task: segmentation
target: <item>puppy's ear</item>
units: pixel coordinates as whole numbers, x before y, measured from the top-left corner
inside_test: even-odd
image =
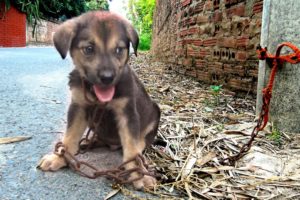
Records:
[[[126,26],[127,33],[131,43],[132,43],[132,47],[133,45],[135,55],[137,56],[137,50],[139,43],[139,37],[136,31],[133,26],[132,26],[129,22]]]
[[[60,54],[63,59],[65,58],[71,46],[72,41],[75,35],[76,24],[74,19],[70,19],[72,20],[69,20],[60,25],[54,35],[53,38],[54,45],[57,50]]]

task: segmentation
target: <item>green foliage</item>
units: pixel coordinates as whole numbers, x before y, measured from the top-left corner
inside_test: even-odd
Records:
[[[220,101],[222,89],[222,85],[211,85],[210,88],[210,93],[212,96],[211,98],[210,96],[203,99],[205,100],[201,101],[206,105],[205,109],[207,112],[211,112],[213,111],[213,107],[220,106]],[[224,98],[225,105],[227,104],[227,100],[228,99]]]
[[[87,9],[88,10],[109,10],[109,5],[107,1],[105,0],[88,0],[90,1],[86,1],[86,4],[85,2]]]
[[[142,50],[149,50],[151,46],[151,33],[142,33],[140,36],[140,40],[139,49]]]
[[[281,145],[283,141],[281,132],[279,131],[276,125],[273,125],[272,127],[272,131],[270,135],[267,135],[267,138],[275,142],[275,144],[279,146]]]
[[[62,20],[62,21],[79,15],[84,12],[91,10],[99,10],[101,9],[108,10],[109,6],[107,0],[33,0],[35,1],[29,0],[0,0],[0,2],[4,2],[7,8],[9,8],[11,2],[19,11],[26,13],[28,22],[31,24],[37,22],[33,20],[39,20],[42,18],[49,19]]]
[[[152,34],[153,14],[155,6],[155,0],[129,0],[128,5],[128,10],[129,18],[133,23],[139,33],[140,37],[140,42],[139,49],[144,50],[149,50],[151,46]]]
[[[222,87],[222,85],[211,85],[210,87],[212,95],[213,95],[214,99],[214,103],[217,107],[219,105],[220,101],[220,95]]]
[[[2,6],[0,6],[0,7],[0,13],[4,13],[5,15],[5,13],[10,7],[10,0],[0,0],[0,5],[3,3],[4,3],[5,7],[4,5],[4,10],[2,10]]]
[[[42,14],[43,18],[47,18],[46,19],[50,18],[60,20],[64,20],[72,17],[77,16],[86,11],[85,1],[83,0],[40,0],[41,7],[40,5],[39,9]],[[18,0],[21,1],[25,1],[23,0]]]
[[[33,36],[35,32],[35,28],[37,24],[37,21],[39,21],[42,15],[42,14],[39,9],[40,5],[40,1],[22,0],[14,0],[10,2],[16,7],[16,8],[22,12],[26,13],[27,21],[27,22],[33,26],[33,30],[32,34]]]
[[[217,86],[215,85],[211,85],[210,87],[213,93],[215,94],[219,94],[221,90],[222,86],[222,85]]]

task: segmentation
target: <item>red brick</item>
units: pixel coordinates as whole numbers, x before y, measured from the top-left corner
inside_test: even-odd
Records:
[[[193,40],[191,39],[185,39],[183,42],[184,45],[191,44]]]
[[[213,15],[213,22],[218,22],[222,21],[223,15],[222,17],[222,12],[218,11],[215,11]]]
[[[225,6],[229,7],[230,6],[231,6],[240,2],[243,2],[245,0],[225,0]]]
[[[245,16],[245,4],[241,4],[241,5],[236,7],[234,14],[238,16]]]
[[[233,37],[228,37],[226,38],[220,38],[218,39],[218,43],[217,43],[219,47],[225,47],[232,48],[236,48],[236,39]]]
[[[225,5],[227,6],[231,4],[231,0],[225,0]]]
[[[258,2],[254,4],[253,9],[253,13],[257,14],[255,13],[261,13],[263,9],[263,1],[259,2]]]
[[[245,16],[245,5],[244,3],[239,5],[238,5],[227,9],[226,12],[228,18],[232,18],[231,17],[236,15],[237,16]]]
[[[189,27],[188,32],[189,35],[194,34],[198,32],[198,28],[196,27],[192,27],[194,28],[190,28]]]
[[[199,69],[203,69],[207,64],[207,62],[206,61],[201,59],[202,60],[198,59],[196,61],[196,68]]]
[[[247,47],[249,44],[249,40],[250,42],[249,37],[250,36],[242,36],[238,38],[237,39],[237,47]]]
[[[190,58],[186,58],[187,59],[184,59],[182,64],[184,64],[182,65],[188,67],[192,66],[192,59]]]
[[[229,74],[234,74],[238,75],[242,77],[245,76],[245,67],[243,66],[239,66],[227,64],[224,64],[224,73]]]
[[[190,69],[192,70],[187,70],[185,74],[186,75],[194,77],[197,77],[197,73],[195,69]]]
[[[210,54],[210,51],[208,49],[202,48],[204,49],[200,49],[199,53],[199,57],[203,58]]]
[[[232,78],[228,80],[227,85],[230,87],[237,89],[243,89],[241,82],[241,80],[240,79]]]
[[[258,76],[258,67],[257,69],[247,70],[247,74],[248,76],[257,78]]]
[[[181,3],[182,7],[189,5],[191,2],[191,0],[182,0]]]
[[[197,18],[195,17],[191,18],[190,18],[188,22],[189,25],[195,25],[197,20]]]
[[[223,63],[217,62],[213,63],[208,64],[208,70],[214,74],[223,74]]]
[[[209,50],[204,48],[198,49],[200,48],[194,48],[190,46],[187,49],[187,56],[199,57],[203,58],[210,54]]]
[[[188,34],[188,30],[186,28],[185,30],[181,30],[179,34],[180,34],[180,37],[184,37]]]
[[[251,87],[253,84],[254,86],[255,80],[254,82],[252,78],[233,78],[229,79],[227,83],[228,85],[229,86],[235,89],[246,91],[252,88]]]
[[[248,56],[247,52],[243,51],[239,51],[237,52],[235,57],[237,61],[246,61],[248,57]]]
[[[194,39],[196,40],[192,40],[191,44],[193,44],[195,46],[202,46],[203,45],[203,41],[200,39]]]
[[[184,44],[184,40],[179,40],[178,42],[177,40],[176,46],[182,46]]]
[[[209,17],[206,15],[199,15],[197,18],[197,23],[205,23],[209,22]]]
[[[211,82],[211,74],[208,72],[197,70],[197,79],[201,81],[203,81],[209,83]]]
[[[210,38],[203,41],[203,46],[215,46],[217,42],[217,39],[215,38]]]
[[[194,8],[194,13],[198,13],[203,11],[204,5],[206,3],[202,2],[199,2],[201,3],[197,3]]]
[[[189,46],[187,49],[187,56],[193,56],[194,57],[199,55],[199,51],[196,50]]]

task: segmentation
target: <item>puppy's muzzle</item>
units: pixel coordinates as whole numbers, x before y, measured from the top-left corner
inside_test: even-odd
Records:
[[[98,74],[97,74],[102,84],[107,86],[108,85],[112,84],[115,78],[115,74],[114,71],[110,70],[102,70],[98,71]]]

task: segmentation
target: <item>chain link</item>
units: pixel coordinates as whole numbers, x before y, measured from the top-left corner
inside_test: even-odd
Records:
[[[158,176],[154,173],[154,166],[149,166],[146,162],[145,158],[141,155],[137,155],[136,157],[129,160],[123,163],[115,169],[105,170],[100,170],[96,167],[84,161],[79,161],[76,157],[69,153],[67,149],[62,142],[58,142],[55,147],[54,153],[59,156],[64,158],[69,167],[82,176],[92,179],[102,176],[115,181],[120,184],[131,183],[140,179],[145,175],[154,177]],[[125,169],[125,166],[131,162],[136,162],[137,166],[133,168],[129,169]],[[138,173],[138,177],[132,179],[128,179],[132,173]]]

